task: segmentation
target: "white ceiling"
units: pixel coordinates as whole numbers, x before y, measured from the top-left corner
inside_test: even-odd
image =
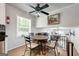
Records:
[[[64,7],[70,6],[71,5],[75,3],[48,3],[49,7],[45,9],[43,9],[44,11],[49,12],[59,9],[63,8]],[[31,5],[36,6],[36,3],[8,3],[11,5],[17,8],[27,12],[33,11],[34,9],[28,6]],[[46,3],[41,3],[40,6],[44,5]],[[35,15],[35,13],[32,13],[32,15]]]

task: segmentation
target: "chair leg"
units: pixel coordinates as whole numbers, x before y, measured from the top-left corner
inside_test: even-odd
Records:
[[[59,55],[58,50],[56,47],[57,55]]]
[[[56,50],[54,48],[54,53],[56,57]]]
[[[26,51],[27,47],[26,45],[25,48],[24,55],[22,56],[25,56]]]
[[[60,56],[58,55],[60,55],[60,51],[59,53],[58,48],[54,48],[56,49],[56,55]]]
[[[30,57],[31,55],[31,47],[30,49]]]
[[[24,57],[26,53],[26,49],[24,52]]]

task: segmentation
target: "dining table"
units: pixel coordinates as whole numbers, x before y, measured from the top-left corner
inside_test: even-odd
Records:
[[[32,37],[33,40],[38,42],[40,49],[40,50],[43,55],[43,51],[45,50],[45,44],[46,44],[48,40],[48,36],[40,35],[36,35]]]

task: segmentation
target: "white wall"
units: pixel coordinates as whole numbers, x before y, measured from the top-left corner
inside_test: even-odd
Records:
[[[41,27],[56,27],[61,26],[70,27],[79,26],[79,4],[75,4],[69,7],[67,7],[54,11],[50,12],[50,15],[58,13],[62,14],[60,16],[60,24],[58,25],[48,25],[47,22],[47,16],[45,15],[41,15],[37,20],[37,22],[36,27],[40,28]]]
[[[5,4],[4,3],[0,3],[0,24],[5,24]]]
[[[16,28],[17,22],[16,24],[17,16],[19,16],[31,19],[32,21],[35,20],[35,17],[26,13],[27,12],[22,11],[18,9],[13,6],[7,4],[6,7],[6,16],[9,16],[10,18],[10,24],[6,24],[6,32],[8,36],[7,41],[7,50],[10,50],[23,45],[24,43],[24,39],[22,38],[18,38],[17,35],[16,31],[17,27]],[[34,24],[32,24],[32,27],[34,27]]]

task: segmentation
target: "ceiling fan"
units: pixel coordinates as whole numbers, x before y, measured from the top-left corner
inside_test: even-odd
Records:
[[[42,10],[48,7],[50,6],[47,4],[44,5],[40,7],[40,4],[36,4],[38,5],[35,7],[31,5],[29,6],[35,10],[32,11],[28,13],[38,12],[36,13],[42,13],[46,15],[48,15],[50,14]]]

